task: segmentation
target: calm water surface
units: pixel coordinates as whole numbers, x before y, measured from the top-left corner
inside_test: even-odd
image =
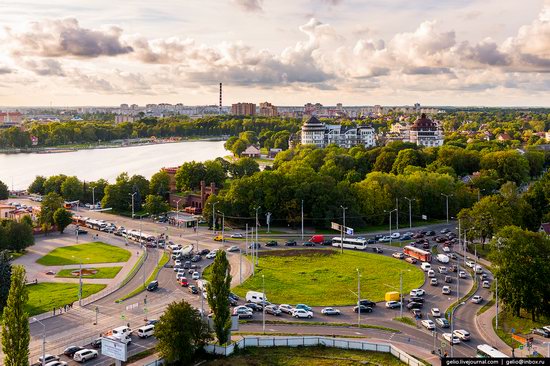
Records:
[[[82,180],[91,181],[103,178],[112,183],[121,172],[127,171],[130,175],[141,174],[148,179],[162,167],[178,166],[185,162],[194,161],[207,161],[230,154],[223,147],[225,141],[188,141],[186,142],[118,148],[84,150],[62,153],[40,154],[0,154],[0,179],[12,189],[12,181],[14,189],[26,189],[37,175],[47,176],[61,174],[76,176]]]

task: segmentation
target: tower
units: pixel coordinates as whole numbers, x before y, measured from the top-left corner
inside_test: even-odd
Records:
[[[219,114],[223,113],[222,112],[222,83],[220,83],[219,86]]]

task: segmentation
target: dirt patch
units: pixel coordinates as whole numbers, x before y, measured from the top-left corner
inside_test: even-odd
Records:
[[[82,275],[83,277],[90,276],[97,274],[98,270],[96,269],[82,269]],[[71,275],[76,277],[81,275],[79,270],[75,270],[71,272]]]
[[[297,249],[281,250],[263,251],[259,251],[259,256],[289,257],[294,256],[329,256],[333,255],[337,253],[337,251],[330,249],[311,249]]]

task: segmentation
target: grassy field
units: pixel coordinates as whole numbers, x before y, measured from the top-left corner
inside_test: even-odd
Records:
[[[81,260],[83,264],[108,263],[126,262],[130,257],[131,255],[129,251],[121,248],[100,242],[90,242],[71,246],[56,248],[45,256],[37,260],[37,263],[48,266],[61,265],[70,265],[79,264]]]
[[[114,278],[120,271],[123,267],[118,266],[114,267],[109,267],[87,268],[83,268],[83,278],[88,279],[107,279]],[[79,269],[64,269],[56,273],[55,277],[64,278],[79,278],[79,275],[73,275],[72,272]],[[84,275],[86,272],[86,270],[94,270],[98,273],[88,275]]]
[[[216,366],[258,366],[262,365],[293,366],[300,366],[304,365],[313,366],[332,366],[379,365],[392,366],[403,365],[403,363],[390,354],[386,353],[339,349],[327,347],[299,347],[295,348],[279,347],[271,347],[267,348],[247,348],[243,350],[236,355],[226,358],[209,361],[203,365]]]
[[[416,328],[416,321],[414,320],[410,317],[405,317],[406,316],[402,317],[397,317],[392,319],[399,322],[401,322],[408,325],[415,326]]]
[[[29,292],[29,301],[26,310],[29,314],[29,316],[32,316],[46,312],[52,311],[54,307],[58,308],[78,300],[78,292],[79,286],[78,284],[60,283],[48,283],[46,282],[28,286]],[[100,284],[83,284],[83,298],[87,297],[100,291],[106,287],[106,285]]]
[[[550,316],[540,318],[537,322],[533,322],[529,313],[521,312],[519,317],[515,316],[510,312],[506,310],[504,310],[499,313],[499,329],[495,329],[498,336],[507,344],[515,348],[519,347],[520,343],[512,338],[511,333],[512,327],[517,335],[526,335],[530,333],[532,328],[538,328],[550,324]],[[493,318],[493,328],[495,328],[496,322],[496,318]]]
[[[260,254],[259,264],[257,268],[255,277],[251,277],[241,285],[232,290],[237,294],[244,297],[248,290],[262,291],[262,274],[265,278],[265,290],[269,301],[276,303],[305,303],[311,306],[334,305],[351,305],[355,303],[357,298],[357,267],[361,274],[361,297],[375,301],[382,301],[386,292],[395,290],[399,288],[399,273],[403,269],[403,290],[406,294],[412,289],[420,286],[424,279],[424,274],[419,268],[397,259],[376,254],[351,251],[340,252],[328,249],[303,249],[299,250],[283,250],[270,252],[268,256]]]

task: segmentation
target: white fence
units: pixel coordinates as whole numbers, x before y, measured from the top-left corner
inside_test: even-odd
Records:
[[[390,344],[360,341],[356,340],[338,338],[322,337],[242,337],[244,338],[227,346],[209,345],[203,347],[207,353],[224,356],[229,356],[234,353],[236,347],[242,349],[248,347],[283,347],[316,346],[324,346],[344,349],[369,351],[389,353],[398,358],[407,365],[416,366],[423,366],[424,364],[400,349]]]

